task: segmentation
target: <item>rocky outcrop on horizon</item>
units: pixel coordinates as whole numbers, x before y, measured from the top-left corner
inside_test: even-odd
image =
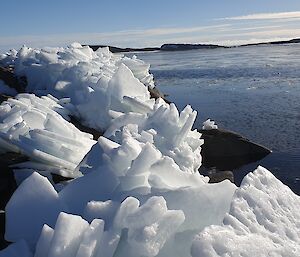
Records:
[[[162,46],[158,47],[133,48],[122,48],[113,46],[101,45],[87,45],[95,51],[99,48],[102,47],[109,47],[109,50],[113,53],[129,52],[162,51],[183,51],[187,50],[208,49],[226,48],[239,47],[251,46],[264,45],[272,45],[289,44],[300,43],[300,38],[296,38],[296,39],[277,41],[264,42],[256,43],[252,43],[234,46],[226,46],[214,44],[191,44],[187,43],[183,44],[173,43],[163,44]]]

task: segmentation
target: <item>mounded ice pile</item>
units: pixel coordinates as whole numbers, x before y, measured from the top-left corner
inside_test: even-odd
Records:
[[[104,201],[111,200],[119,202],[128,196],[134,196],[143,202],[153,195],[162,196],[166,199],[168,207],[173,209],[182,210],[187,218],[183,225],[179,228],[179,231],[194,230],[201,229],[209,224],[217,224],[221,222],[230,205],[231,198],[235,190],[235,186],[228,181],[225,181],[219,185],[207,184],[208,178],[201,176],[197,170],[201,163],[201,134],[196,131],[190,131],[196,114],[189,106],[179,114],[175,106],[162,104],[158,101],[153,111],[147,114],[141,114],[131,113],[119,116],[113,122],[106,134],[116,141],[101,137],[81,164],[79,170],[86,175],[70,183],[59,192],[60,197],[72,213],[82,214],[87,203],[93,200]]]
[[[167,209],[166,203],[162,197],[151,197],[145,204],[141,205],[137,199],[130,197],[123,201],[116,212],[115,217],[110,217],[113,221],[109,230],[104,230],[104,221],[95,217],[90,224],[79,216],[64,213],[60,213],[54,229],[45,224],[42,230],[41,235],[36,246],[35,257],[96,257],[129,256],[133,257],[148,256],[156,256],[165,243],[184,220],[184,216],[182,211],[175,211]]]
[[[0,56],[0,64],[13,66],[15,74],[19,76],[25,75],[28,82],[27,91],[40,95],[47,95],[49,93],[58,98],[69,97],[72,103],[76,108],[76,113],[87,126],[104,131],[109,125],[111,118],[107,112],[110,110],[125,112],[134,111],[134,107],[123,101],[124,96],[132,98],[139,102],[145,103],[151,106],[153,102],[150,97],[147,87],[154,87],[153,77],[149,72],[149,65],[138,59],[136,57],[130,58],[112,54],[108,48],[99,48],[96,52],[87,46],[82,46],[78,43],[74,43],[67,48],[52,48],[34,49],[23,46],[18,52],[12,51],[6,54]]]
[[[111,236],[119,235],[121,239],[114,256],[126,257],[129,251],[132,256],[186,256],[189,252],[193,236],[206,226],[212,224],[220,224],[229,208],[232,197],[236,187],[227,180],[219,184],[208,184],[208,179],[199,174],[197,170],[201,163],[201,134],[191,130],[196,114],[189,106],[179,114],[174,104],[168,105],[158,100],[151,110],[145,113],[130,113],[126,114],[113,112],[115,118],[105,135],[111,138],[101,137],[77,169],[85,175],[70,182],[58,193],[53,195],[58,201],[55,206],[61,206],[61,211],[79,215],[91,222],[95,219],[103,219],[105,223],[105,229],[109,234],[102,248],[106,249]],[[31,201],[30,195],[25,193],[36,187],[35,183],[40,183],[40,187],[47,189],[49,193],[54,190],[50,182],[35,182],[32,176],[41,176],[34,174],[26,180],[26,184],[17,191],[9,203],[6,210],[7,216],[11,216],[21,224],[28,224],[32,222],[29,215],[22,215],[22,202],[30,202],[28,212],[39,210],[38,228],[42,230],[42,221],[53,228],[53,218],[40,218],[47,217],[47,208],[39,209],[40,200]],[[31,232],[25,229],[21,231],[15,227],[12,218],[7,226],[7,234],[14,242],[25,237],[31,246],[35,244],[30,238],[36,238],[38,229]],[[50,227],[45,227],[46,238],[52,234]],[[40,239],[41,244],[46,244],[48,239]]]
[[[201,164],[201,146],[204,141],[200,139],[201,135],[197,130],[192,130],[192,127],[196,118],[197,112],[192,110],[192,109],[188,104],[180,114],[173,103],[167,105],[163,100],[158,99],[152,108],[144,112],[140,111],[140,113],[114,114],[117,116],[105,133],[104,136],[108,138],[112,138],[115,142],[122,144],[127,138],[131,138],[139,142],[140,146],[146,143],[152,144],[164,156],[171,157],[183,172],[192,173],[197,172]]]
[[[79,169],[85,176],[71,183],[61,191],[60,195],[69,206],[74,213],[80,213],[89,200],[102,200],[117,199],[121,197],[140,194],[141,195],[190,187],[196,188],[206,184],[209,179],[199,174],[198,169],[201,164],[201,146],[203,142],[200,138],[201,134],[191,129],[197,113],[188,106],[179,114],[174,104],[166,105],[158,99],[153,110],[146,114],[133,113],[121,114],[113,120],[112,124],[105,133],[106,137],[111,137],[114,141],[104,137],[99,138],[98,142],[84,159]]]
[[[211,226],[203,230],[196,238],[193,244],[191,253],[193,257],[241,256],[248,257],[273,256],[296,257],[300,256],[300,197],[296,195],[286,186],[277,179],[267,170],[259,166],[254,172],[247,175],[242,182],[241,187],[237,189],[232,202],[229,214],[225,216],[222,226]]]
[[[81,175],[74,173],[75,168],[96,141],[92,140],[92,135],[80,131],[75,126],[68,122],[68,116],[74,107],[70,104],[70,100],[66,98],[58,100],[50,95],[40,97],[30,94],[18,94],[15,99],[11,98],[3,102],[0,106],[0,151],[5,152],[9,151],[18,152],[27,156],[31,159],[31,162],[19,165],[23,169],[16,171],[22,177],[22,171],[28,171],[30,175],[30,170],[39,170],[46,175],[48,171],[69,177],[75,177]]]

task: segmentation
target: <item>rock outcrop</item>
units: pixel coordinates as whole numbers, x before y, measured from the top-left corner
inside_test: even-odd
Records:
[[[201,153],[203,159],[202,162],[205,167],[215,167],[219,170],[232,170],[251,162],[257,161],[263,158],[269,154],[272,151],[261,145],[252,142],[246,138],[236,133],[229,131],[221,129],[213,129],[209,130],[198,130],[202,135],[204,142]]]

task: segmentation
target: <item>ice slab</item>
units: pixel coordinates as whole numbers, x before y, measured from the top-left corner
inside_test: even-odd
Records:
[[[49,251],[51,242],[53,238],[54,232],[54,230],[46,224],[45,224],[42,229],[42,231],[36,245],[34,257],[42,257],[47,256],[48,252]]]
[[[48,257],[74,257],[78,251],[83,235],[84,231],[88,228],[88,222],[87,222],[79,216],[63,213],[59,214],[54,230],[53,238],[52,238],[48,254]]]
[[[30,246],[35,245],[39,236],[43,226],[45,223],[51,226],[55,224],[58,214],[65,209],[61,201],[59,200],[58,195],[51,184],[48,179],[42,176],[37,173],[33,173],[30,177],[25,180],[17,189],[6,206],[6,223],[5,238],[7,241],[16,242],[24,238]]]
[[[75,126],[68,122],[71,111],[58,103],[67,102],[67,99],[63,100],[54,99],[51,95],[40,97],[30,94],[18,94],[15,99],[9,99],[0,104],[0,146],[1,152],[11,151],[18,152],[27,156],[38,163],[54,167],[50,172],[59,174],[59,169],[64,169],[69,171],[66,177],[76,177],[81,174],[75,174],[74,170],[85,155],[96,141],[92,140],[92,135],[80,131]],[[36,166],[33,164],[32,169]],[[45,172],[49,169],[45,169]]]

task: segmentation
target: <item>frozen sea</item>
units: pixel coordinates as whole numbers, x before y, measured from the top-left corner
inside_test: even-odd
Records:
[[[272,171],[274,175],[286,184],[295,192],[300,194],[300,44],[289,44],[291,45],[263,46],[253,46],[236,48],[197,50],[173,52],[148,52],[135,54],[141,59],[151,64],[151,71],[154,75],[156,84],[161,91],[169,95],[168,99],[174,102],[181,109],[187,104],[191,104],[198,112],[196,127],[201,127],[203,121],[209,118],[215,120],[219,128],[224,128],[240,133],[248,138],[273,150],[272,154],[256,163],[249,164],[234,171],[236,184],[238,184],[246,174],[260,164]]]

